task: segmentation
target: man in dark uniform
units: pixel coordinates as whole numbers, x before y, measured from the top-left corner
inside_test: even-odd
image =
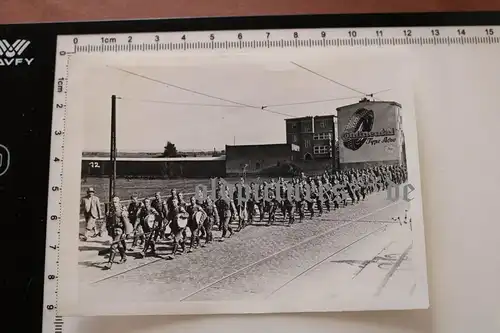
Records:
[[[200,238],[199,234],[202,227],[203,229],[203,223],[207,216],[207,215],[203,208],[197,202],[196,197],[190,197],[190,203],[187,207],[186,210],[189,215],[188,220],[188,224],[187,226],[190,230],[191,234],[190,247],[188,252],[192,252],[193,248],[196,248],[200,243]],[[200,220],[197,220],[197,215],[198,211],[202,213]]]
[[[146,256],[148,249],[151,249],[151,253],[154,257],[156,254],[156,240],[154,236],[158,233],[159,225],[160,215],[156,209],[152,207],[150,198],[146,198],[143,205],[138,213],[138,221],[142,229],[147,237],[144,248],[142,252],[142,256]]]
[[[175,217],[175,213],[176,205],[174,205],[174,201],[177,201],[177,193],[176,189],[171,189],[171,193],[169,197],[168,197],[166,201],[167,207],[167,225],[171,223]]]
[[[261,222],[264,220],[265,212],[267,208],[267,205],[264,199],[264,193],[266,186],[267,183],[265,182],[262,184],[260,184],[257,192],[258,194],[258,204],[257,202],[259,213],[259,222]]]
[[[293,224],[295,220],[295,214],[294,189],[293,184],[289,184],[291,185],[285,188],[283,188],[284,192],[284,200],[282,204],[284,208],[284,217],[285,219],[287,215],[289,220],[289,225]]]
[[[319,188],[321,185],[320,181],[318,179],[314,179],[311,183],[311,198],[316,204],[316,206],[318,210],[318,216],[321,216],[323,213],[323,202],[324,198],[320,195]]]
[[[300,181],[299,186],[299,196],[295,198],[295,204],[296,208],[295,208],[298,213],[299,217],[299,222],[303,222],[303,221],[305,217],[304,207],[305,203],[305,192],[304,185],[303,181]]]
[[[322,191],[319,192],[323,192],[325,206],[328,212],[332,211],[331,210],[332,191],[332,187],[330,182],[328,178],[326,177],[321,181]]]
[[[256,212],[256,208],[257,202],[256,193],[257,189],[256,188],[256,184],[252,181],[250,187],[250,192],[249,197],[247,202],[248,222],[250,225],[254,223],[253,222]]]
[[[220,223],[222,230],[222,234],[220,242],[225,240],[228,231],[229,233],[228,238],[232,236],[234,232],[233,231],[230,225],[231,216],[231,212],[236,210],[234,203],[230,194],[226,190],[225,195],[221,192],[218,193],[219,197],[215,203],[217,207],[220,219]]]
[[[276,196],[278,208],[280,209],[282,214],[283,220],[285,222],[287,218],[288,210],[286,205],[287,193],[287,185],[286,181],[280,178],[279,177],[276,187],[278,189]]]
[[[247,203],[248,199],[247,195],[248,195],[243,178],[241,178],[240,183],[236,185],[234,190],[233,199],[235,205],[236,211],[234,215],[238,220],[238,232],[246,227],[247,211]],[[239,197],[241,192],[241,198]]]
[[[164,229],[166,225],[165,222],[167,218],[168,212],[168,208],[165,200],[162,199],[160,191],[155,193],[155,198],[151,201],[151,205],[159,214],[158,219],[159,227],[158,231],[155,235],[155,241],[156,241]]]
[[[267,191],[267,198],[264,199],[265,203],[267,207],[268,215],[268,221],[267,225],[269,226],[273,224],[275,222],[276,212],[276,211],[278,207],[278,201],[276,197],[276,187],[277,185],[273,179],[269,185],[264,189],[264,191],[265,195]]]
[[[359,178],[357,174],[355,174],[352,176],[352,180],[351,185],[356,201],[354,202],[359,203],[361,200],[361,193],[360,195],[361,189],[360,182]]]
[[[140,234],[140,236],[135,236],[132,244],[129,250],[133,250],[136,245],[140,239],[141,244],[144,244],[145,240],[144,234],[143,236],[144,231],[140,223],[139,215],[138,215],[140,211],[143,206],[143,203],[139,201],[138,196],[134,194],[131,197],[131,201],[128,207],[128,215],[130,223],[133,225],[135,234]]]
[[[309,178],[305,183],[304,189],[305,191],[304,200],[308,210],[310,214],[310,218],[313,218],[315,214],[314,209],[315,198],[314,189],[314,185],[312,184],[312,180]],[[307,187],[309,192],[309,196],[307,196]]]
[[[185,253],[185,240],[184,231],[187,225],[187,221],[189,217],[189,215],[186,210],[184,206],[180,206],[178,202],[178,198],[173,200],[174,210],[174,219],[171,224],[172,233],[174,238],[174,242],[171,255],[169,257],[174,258],[179,248],[181,249],[181,253]]]
[[[207,198],[204,205],[204,209],[207,215],[207,217],[204,222],[203,226],[206,234],[205,243],[206,244],[210,244],[213,240],[213,234],[212,230],[214,224],[220,224],[218,211],[216,206],[210,197],[207,197]]]
[[[361,198],[363,201],[366,199],[368,184],[368,182],[366,176],[363,174],[362,174],[359,179],[359,186],[360,190],[359,190]]]
[[[351,204],[355,204],[356,203],[355,188],[355,187],[352,182],[348,179],[346,182],[346,186],[347,192],[349,196],[351,199]]]
[[[108,233],[112,238],[111,248],[109,260],[106,269],[110,269],[111,268],[117,253],[119,253],[121,258],[119,264],[126,262],[126,253],[125,255],[126,247],[125,241],[126,229],[126,223],[129,223],[126,209],[122,206],[118,197],[113,197],[113,201],[111,206],[107,215],[107,223],[106,225]]]
[[[333,183],[331,193],[332,200],[334,205],[334,210],[338,209],[340,208],[340,204],[343,200],[343,187],[338,180],[334,180]]]

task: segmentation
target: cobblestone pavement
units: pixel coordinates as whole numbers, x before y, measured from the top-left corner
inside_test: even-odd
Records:
[[[387,230],[387,226],[402,229],[399,223],[394,223],[391,218],[402,217],[409,204],[402,201],[394,203],[387,200],[385,193],[375,193],[366,200],[358,204],[345,207],[288,227],[280,223],[269,227],[258,225],[250,226],[223,243],[218,242],[168,261],[166,255],[171,251],[168,244],[160,245],[158,249],[159,258],[134,259],[135,253],[129,253],[129,260],[124,265],[115,265],[111,271],[102,271],[99,267],[107,260],[96,255],[98,246],[91,250],[92,245],[86,244],[88,251],[81,251],[79,272],[81,300],[87,302],[94,302],[105,299],[113,299],[113,302],[159,302],[164,301],[241,300],[261,299],[283,292],[291,287],[282,287],[328,256],[333,261],[355,245],[361,249],[366,248],[367,256],[372,257],[381,250],[377,246],[363,247],[364,243]],[[384,278],[381,274],[379,282]]]

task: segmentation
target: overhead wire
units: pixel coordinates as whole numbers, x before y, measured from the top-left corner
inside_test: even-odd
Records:
[[[210,98],[215,99],[248,108],[256,109],[261,110],[265,112],[268,112],[281,115],[288,117],[296,117],[292,115],[272,110],[265,108],[247,104],[220,97],[201,92],[192,89],[186,88],[176,85],[160,80],[152,78],[148,76],[137,73],[120,68],[112,66],[107,66],[110,68],[135,76],[154,82],[159,83],[168,87],[172,87],[177,89],[195,94]]]
[[[373,93],[369,94],[370,97],[375,97],[373,96],[379,94],[393,90],[391,89],[386,89]]]
[[[269,109],[269,107],[278,107],[324,103],[334,101],[353,99],[359,98],[363,96],[372,96],[390,90],[388,89],[374,93],[368,94],[326,77],[305,67],[294,62],[291,63],[303,69],[328,80],[334,83],[347,88],[358,93],[362,96],[356,96],[344,97],[320,100],[296,102],[292,103],[286,103],[270,105],[256,106],[239,102],[221,97],[212,95],[176,85],[157,79],[121,68],[112,66],[107,67],[138,77],[170,87],[195,94],[233,104],[232,105],[197,103],[190,103],[156,100],[136,99],[125,97],[121,97],[121,99],[141,102],[165,104],[178,105],[189,105],[196,106],[238,108],[239,107],[258,109],[263,111],[288,117],[295,117],[297,116]]]
[[[212,104],[196,103],[182,102],[177,102],[169,101],[157,100],[139,99],[124,97],[119,97],[119,99],[124,100],[139,102],[150,103],[164,104],[179,105],[199,106],[214,107],[221,107],[236,108],[240,108],[242,107],[238,105],[234,105]]]
[[[340,82],[332,79],[312,70],[295,62],[292,61],[291,63],[296,66],[302,69],[320,77],[338,85],[360,94],[366,97],[367,96],[374,98],[373,94],[368,94],[355,88],[351,87]]]
[[[356,99],[361,97],[363,96],[356,95],[358,96],[345,97],[328,99],[320,100],[307,101],[290,103],[279,104],[269,105],[265,105],[264,108],[271,107],[278,107],[289,106],[300,105],[311,104],[324,103],[334,101],[347,100],[352,99]]]

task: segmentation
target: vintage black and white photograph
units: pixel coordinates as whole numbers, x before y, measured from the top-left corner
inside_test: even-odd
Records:
[[[69,112],[80,113],[81,158],[74,168],[80,168],[80,187],[79,216],[66,214],[65,223],[78,224],[78,235],[63,235],[74,239],[78,252],[77,264],[78,304],[86,312],[129,314],[289,312],[427,308],[428,300],[415,112],[409,62],[365,56],[343,57],[328,55],[266,58],[254,56],[142,59],[133,62],[108,61],[101,65],[94,64],[69,83]]]

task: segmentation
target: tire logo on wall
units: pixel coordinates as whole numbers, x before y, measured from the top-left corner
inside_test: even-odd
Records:
[[[344,147],[350,150],[355,151],[359,149],[363,146],[366,141],[368,137],[364,136],[357,137],[356,133],[357,134],[364,132],[371,132],[373,128],[374,122],[374,111],[362,108],[356,111],[350,118],[345,126],[344,131],[342,135],[343,143]]]

